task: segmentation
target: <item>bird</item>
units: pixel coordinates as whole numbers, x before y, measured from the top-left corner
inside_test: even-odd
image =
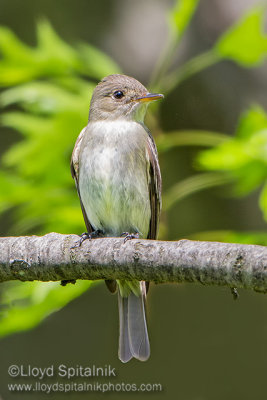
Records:
[[[119,74],[113,74],[103,78],[94,89],[90,104],[88,124],[80,133],[74,147],[71,160],[71,172],[75,182],[87,231],[81,238],[80,245],[85,238],[91,239],[98,236],[111,237],[119,237],[124,236],[124,242],[133,238],[156,239],[158,230],[161,207],[161,191],[162,183],[157,150],[153,137],[144,123],[144,119],[147,107],[150,102],[163,98],[163,94],[151,93],[137,80],[130,76]],[[144,362],[150,357],[150,346],[147,326],[145,305],[148,283],[144,281],[107,280],[106,285],[112,293],[118,288],[119,320],[119,343],[118,356],[121,361],[125,363],[134,358]]]

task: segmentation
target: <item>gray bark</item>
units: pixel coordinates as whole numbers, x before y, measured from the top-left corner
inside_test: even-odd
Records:
[[[73,247],[80,237],[74,235],[65,235],[54,233],[50,233],[41,237],[34,236],[24,237],[0,237],[0,282],[13,280],[28,281],[36,280],[41,281],[52,281],[82,279],[134,279],[152,281],[157,283],[172,282],[198,282],[205,285],[220,285],[232,287],[252,289],[261,292],[267,292],[267,248],[262,246],[212,242],[206,242],[183,240],[172,242],[133,239],[126,242],[121,238],[106,238],[87,240],[79,247]]]

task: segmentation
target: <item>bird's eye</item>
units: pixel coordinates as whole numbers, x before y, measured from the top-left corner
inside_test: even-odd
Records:
[[[113,93],[113,97],[116,99],[121,99],[124,95],[125,94],[121,91],[116,91]]]

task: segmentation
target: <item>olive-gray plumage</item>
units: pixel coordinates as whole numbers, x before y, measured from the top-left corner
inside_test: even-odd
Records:
[[[148,102],[164,96],[156,94],[150,94],[142,84],[133,78],[123,75],[110,75],[103,79],[96,87],[91,100],[88,125],[81,132],[77,140],[73,151],[71,167],[73,176],[75,180],[88,233],[98,230],[102,231],[105,236],[121,236],[123,232],[138,235],[143,238],[155,239],[157,235],[158,224],[161,205],[161,179],[156,147],[153,138],[143,122]],[[118,285],[120,324],[119,357],[123,362],[127,362],[133,357],[143,361],[149,357],[150,349],[145,314],[146,282],[117,281]],[[112,282],[108,282],[108,287],[113,287]]]

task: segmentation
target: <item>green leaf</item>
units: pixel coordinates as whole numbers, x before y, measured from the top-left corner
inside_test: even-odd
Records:
[[[258,131],[263,130],[267,128],[267,115],[264,110],[260,107],[256,105],[255,105],[248,110],[242,114],[239,120],[237,128],[236,135],[241,138],[248,138],[254,135],[255,132]]]
[[[169,74],[169,70],[174,60],[174,55],[189,23],[192,18],[195,11],[198,5],[199,0],[176,0],[174,4],[169,13],[169,35],[167,39],[166,44],[159,59],[151,76],[150,87],[154,91],[161,91],[162,89],[166,90],[168,85],[175,85],[173,76],[171,80],[171,84],[166,85],[165,80]]]
[[[234,195],[243,195],[247,194],[263,185],[264,187],[260,196],[259,204],[264,217],[267,221],[267,127],[267,115],[264,110],[258,107],[253,107],[241,116],[237,129],[236,135],[228,140],[212,149],[206,150],[201,152],[198,157],[199,165],[203,168],[210,171],[226,171],[233,181],[235,190]]]
[[[265,6],[257,6],[251,10],[246,14],[233,26],[229,30],[225,32],[215,45],[215,49],[222,57],[231,59],[245,67],[250,67],[261,64],[267,56],[267,36],[264,31]]]
[[[65,112],[68,110],[76,113],[82,116],[86,115],[88,108],[88,103],[95,85],[85,82],[82,92],[73,92],[53,83],[35,81],[13,87],[4,91],[0,96],[1,105],[6,106],[18,103],[26,110],[32,113],[53,114]]]
[[[58,310],[83,293],[92,285],[92,281],[88,281],[78,280],[75,285],[69,284],[63,288],[59,282],[34,282],[12,283],[7,284],[1,298],[0,319],[0,338],[16,332],[27,330],[34,327],[50,314]]]
[[[173,7],[170,12],[169,16],[170,24],[172,28],[176,33],[180,37],[184,32],[188,25],[198,5],[199,1],[200,0],[176,0],[176,1]]]
[[[34,49],[28,46],[22,42],[16,36],[10,29],[2,26],[0,26],[0,53],[2,57],[1,64],[3,61],[3,59],[14,63],[14,68],[17,61],[24,64],[31,64],[34,57]]]
[[[245,143],[240,141],[228,139],[229,140],[219,145],[213,149],[201,152],[198,157],[198,161],[203,168],[210,170],[226,170],[231,171],[242,167],[247,164],[248,160],[248,155],[245,147]]]
[[[94,79],[99,79],[111,73],[120,72],[119,67],[104,53],[90,45],[84,44],[79,45],[75,48],[64,42],[56,33],[48,21],[42,19],[37,26],[37,47],[32,47],[28,46],[20,41],[9,28],[0,27],[0,55],[2,55],[0,62],[0,85],[9,86],[45,77],[46,79],[50,77],[59,78],[86,75]]]
[[[61,70],[63,68],[67,68],[70,70],[80,70],[82,67],[76,50],[69,45],[60,38],[54,30],[51,25],[47,20],[40,20],[37,26],[37,40],[38,46],[37,46],[39,58],[43,62],[47,69],[46,72],[53,73],[53,71],[49,71],[54,67],[58,70]]]
[[[86,43],[80,43],[78,47],[79,54],[85,68],[85,72],[88,76],[93,77],[98,80],[99,80],[108,75],[121,73],[121,70],[117,64],[109,57],[107,55],[96,48]]]
[[[105,76],[114,73],[121,73],[120,69],[116,63],[112,61],[110,57],[91,45],[84,43],[78,44],[75,50],[64,42],[55,32],[47,21],[43,21],[38,24],[38,42],[41,53],[46,54],[47,62],[49,67],[48,72],[52,65],[53,69],[56,63],[56,69],[61,70],[61,67],[66,69],[73,70],[86,75],[97,80],[101,79]]]
[[[228,171],[236,182],[236,193],[245,194],[253,190],[263,183],[267,178],[267,117],[264,111],[258,107],[253,107],[241,117],[235,137],[228,140],[212,149],[201,152],[198,157],[198,161],[201,167],[208,170],[213,170]]]

